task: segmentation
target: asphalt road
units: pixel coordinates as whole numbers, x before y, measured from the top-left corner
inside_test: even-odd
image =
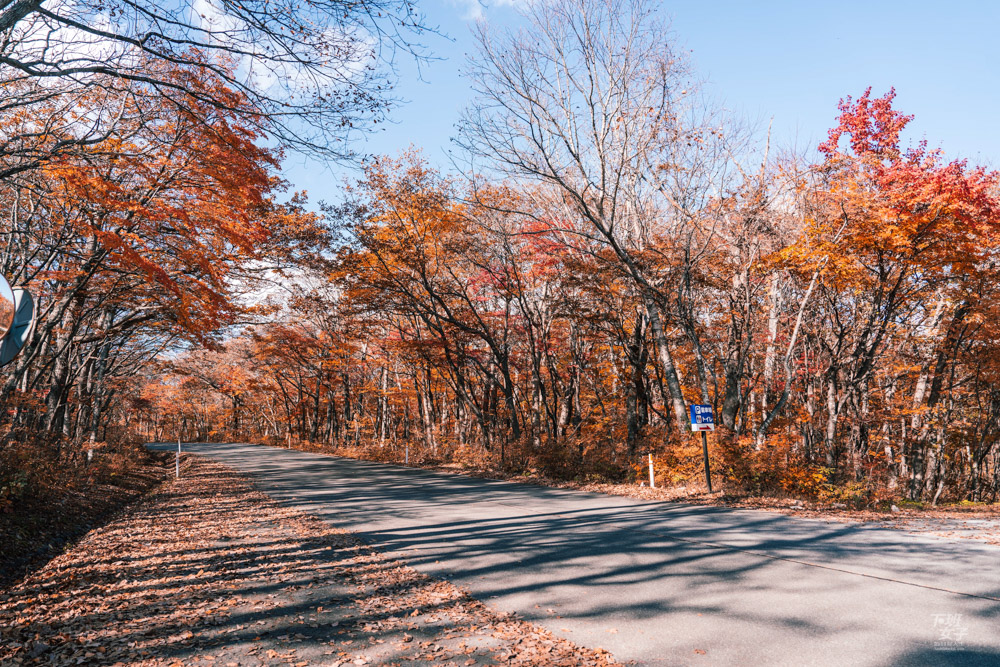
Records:
[[[245,444],[189,444],[184,450],[209,456],[251,475],[266,493],[359,534],[377,549],[404,557],[414,568],[467,587],[473,595],[497,608],[514,612],[578,643],[608,649],[620,660],[652,665],[1000,665],[1000,547],[856,525],[801,519],[766,512],[652,502],[506,483]]]

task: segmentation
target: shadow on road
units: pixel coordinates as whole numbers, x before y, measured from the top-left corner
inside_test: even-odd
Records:
[[[408,563],[429,574],[444,576],[500,608],[572,633],[577,639],[653,665],[662,650],[680,657],[722,642],[732,650],[716,652],[718,664],[736,664],[739,656],[776,665],[772,649],[756,653],[749,648],[766,640],[790,657],[805,649],[818,665],[850,660],[859,664],[997,664],[1000,660],[1000,639],[995,631],[1000,602],[997,568],[999,550],[858,525],[805,520],[772,513],[670,503],[654,503],[434,473],[414,469],[246,446],[200,445],[199,450],[251,472],[271,495],[356,532],[376,549],[405,555]],[[940,633],[935,618],[958,613],[967,630],[961,650],[943,651],[934,647]]]

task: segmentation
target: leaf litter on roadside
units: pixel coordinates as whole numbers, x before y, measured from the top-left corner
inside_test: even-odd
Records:
[[[214,665],[488,665],[615,665],[607,651],[583,648],[508,614],[493,611],[450,583],[430,578],[365,546],[348,533],[270,500],[230,468],[196,457],[185,457],[182,479],[162,486],[118,520],[88,534],[75,546],[0,595],[0,663],[15,665],[43,664]]]

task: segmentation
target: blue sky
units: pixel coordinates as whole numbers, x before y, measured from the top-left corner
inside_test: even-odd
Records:
[[[879,96],[893,86],[897,89],[896,108],[915,117],[908,136],[912,141],[926,138],[931,147],[941,147],[949,157],[962,157],[1000,169],[1000,0],[955,0],[948,2],[885,0],[823,2],[818,0],[676,0],[662,2],[662,13],[671,20],[674,42],[688,52],[698,76],[706,81],[706,91],[730,110],[765,126],[772,122],[772,141],[782,146],[814,149],[834,122],[839,98],[859,95],[870,85]],[[356,145],[357,150],[372,154],[397,154],[412,144],[423,149],[431,163],[446,169],[449,141],[461,111],[472,94],[461,75],[467,53],[475,52],[469,22],[477,17],[495,24],[513,25],[518,19],[512,0],[492,0],[485,6],[474,0],[427,0],[419,3],[428,20],[451,38],[428,36],[424,44],[439,58],[422,66],[422,81],[413,63],[402,60],[396,95],[406,102],[393,112],[393,123]],[[289,155],[284,174],[295,190],[307,190],[311,200],[337,200],[345,170]]]

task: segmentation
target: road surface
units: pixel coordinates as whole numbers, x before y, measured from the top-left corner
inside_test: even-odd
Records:
[[[646,501],[507,483],[246,444],[188,444],[184,450],[211,457],[251,475],[265,493],[357,533],[378,550],[405,558],[416,569],[467,587],[474,596],[501,610],[514,612],[580,644],[609,649],[618,660],[657,665],[1000,665],[1000,548],[968,541],[914,535],[887,529],[796,518],[768,512]]]

